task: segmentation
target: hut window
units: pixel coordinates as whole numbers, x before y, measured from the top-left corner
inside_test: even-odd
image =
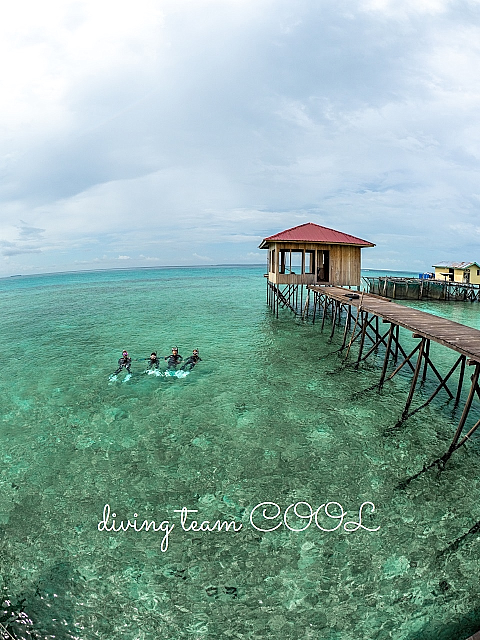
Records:
[[[291,251],[291,273],[296,274],[302,274],[303,258],[303,251]]]
[[[301,274],[302,270],[303,252],[301,251],[279,250],[279,273],[282,274]]]
[[[480,270],[477,270],[477,276],[480,276]]]
[[[306,274],[310,274],[314,273],[314,251],[305,251],[305,266],[304,273]]]

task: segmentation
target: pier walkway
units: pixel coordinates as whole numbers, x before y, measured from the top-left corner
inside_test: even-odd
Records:
[[[327,296],[343,305],[347,304],[379,317],[384,321],[400,326],[415,334],[443,345],[471,359],[473,364],[480,362],[480,330],[472,328],[432,314],[400,305],[380,296],[367,293],[358,293],[359,298],[351,298],[353,292],[339,287],[330,287],[311,285],[307,289]]]

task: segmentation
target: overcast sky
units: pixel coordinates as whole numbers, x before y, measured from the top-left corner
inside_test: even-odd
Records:
[[[0,275],[112,267],[265,262],[265,252],[257,249],[262,237],[310,221],[356,235],[378,245],[363,252],[364,267],[421,271],[442,260],[480,260],[480,0],[136,0],[17,0],[2,5],[0,16],[1,104]]]

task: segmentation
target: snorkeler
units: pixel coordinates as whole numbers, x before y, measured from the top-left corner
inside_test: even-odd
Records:
[[[147,371],[152,371],[156,369],[159,369],[159,366],[160,362],[156,352],[152,352],[150,356],[147,360],[149,361],[147,367]]]
[[[122,353],[122,357],[118,360],[118,366],[117,370],[111,375],[116,375],[121,372],[124,367],[131,376],[131,368],[130,370],[132,360],[129,356],[128,352],[125,349]]]
[[[194,349],[192,354],[185,362],[183,366],[182,364],[181,370],[186,370],[191,371],[193,368],[197,363],[198,362],[202,360],[199,355],[198,349]]]
[[[165,360],[167,360],[167,370],[176,370],[177,365],[183,360],[182,356],[178,353],[178,348],[176,347],[172,347],[172,354],[168,356],[165,357]]]

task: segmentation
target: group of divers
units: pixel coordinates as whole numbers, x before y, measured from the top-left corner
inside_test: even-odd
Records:
[[[192,355],[184,361],[182,356],[178,352],[178,347],[172,347],[172,354],[158,357],[156,352],[152,352],[148,358],[141,358],[137,361],[147,361],[147,367],[144,373],[151,374],[169,376],[184,377],[189,374],[196,364],[201,360],[198,349],[193,349]],[[118,361],[118,369],[109,376],[110,381],[116,381],[118,376],[125,368],[126,374],[124,381],[128,380],[132,375],[131,367],[132,365],[132,359],[126,350],[124,350],[121,357]],[[168,362],[166,371],[160,371],[160,363],[162,359]]]

